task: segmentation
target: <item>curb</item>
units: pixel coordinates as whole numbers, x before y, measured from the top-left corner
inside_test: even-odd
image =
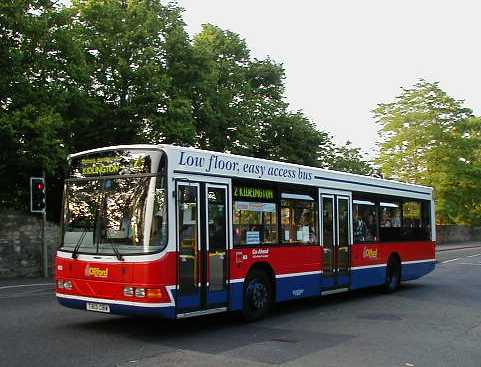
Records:
[[[468,249],[481,248],[481,245],[474,245],[472,246],[455,247],[445,248],[443,250],[442,246],[441,248],[436,248],[436,252],[450,251],[455,250]]]

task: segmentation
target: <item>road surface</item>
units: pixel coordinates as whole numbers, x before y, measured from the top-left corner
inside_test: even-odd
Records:
[[[121,317],[66,309],[57,304],[51,282],[42,280],[0,282],[0,367],[19,366],[96,366],[146,367],[155,366],[274,366],[402,366],[481,366],[481,247],[438,252],[438,267],[433,273],[416,281],[405,283],[399,291],[391,295],[382,294],[375,290],[366,290],[353,293],[293,302],[277,306],[270,317],[260,322],[247,325],[231,314],[176,321]]]

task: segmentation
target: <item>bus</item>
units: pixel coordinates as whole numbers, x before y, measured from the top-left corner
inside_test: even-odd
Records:
[[[62,239],[56,254],[56,296],[61,305],[77,309],[116,314],[157,315],[171,320],[228,311],[240,311],[248,321],[265,317],[274,303],[380,286],[388,292],[396,290],[401,282],[419,278],[435,269],[435,211],[432,188],[358,175],[299,165],[170,145],[128,145],[101,148],[70,155],[68,175],[65,181],[62,217]]]

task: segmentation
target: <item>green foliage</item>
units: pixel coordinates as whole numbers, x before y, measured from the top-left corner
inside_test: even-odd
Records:
[[[244,40],[236,34],[221,29],[208,23],[195,38],[193,44],[196,56],[203,64],[201,82],[196,87],[194,102],[194,110],[199,148],[243,154],[263,158],[323,167],[328,165],[333,144],[328,134],[320,131],[301,112],[293,113],[288,110],[288,106],[284,99],[284,83],[285,73],[283,67],[269,59],[259,60],[250,58],[250,52]]]
[[[190,47],[181,17],[180,9],[174,5],[162,5],[161,1],[149,0],[132,0],[126,1],[104,0],[76,0],[71,8],[65,10],[71,20],[70,31],[80,46],[83,62],[89,76],[83,86],[88,95],[99,102],[101,119],[96,116],[92,117],[98,128],[111,132],[103,135],[98,145],[144,142],[156,143],[161,142],[193,144],[195,134],[189,96],[184,92],[185,80],[189,75],[188,70]]]
[[[49,176],[61,175],[66,156],[65,147],[62,143],[61,132],[64,128],[64,121],[54,106],[61,105],[62,101],[55,89],[53,81],[61,77],[59,70],[61,66],[56,59],[56,46],[53,42],[53,30],[58,26],[55,8],[51,0],[8,0],[0,3],[0,145],[2,149],[0,156],[0,206],[7,206],[24,209],[28,208],[28,176],[41,175],[43,170]]]
[[[438,84],[421,80],[410,89],[403,89],[403,93],[392,103],[380,104],[374,112],[380,127],[380,154],[377,161],[386,177],[397,179],[408,182],[434,186],[437,200],[437,220],[442,223],[481,224],[480,209],[481,200],[479,195],[480,171],[480,120],[472,117],[472,111],[464,107],[462,101],[453,99],[440,89]]]
[[[237,153],[255,154],[255,144],[254,140],[258,135],[257,130],[262,129],[269,124],[269,120],[284,110],[285,104],[282,100],[284,71],[281,66],[274,63],[269,59],[260,61],[250,59],[250,53],[245,42],[238,35],[207,23],[194,39],[193,44],[195,54],[202,66],[201,71],[201,82],[195,86],[194,105],[194,111],[199,147],[219,151],[229,151]]]
[[[349,147],[336,147],[329,135],[321,131],[301,112],[291,112],[284,98],[285,71],[281,65],[270,59],[259,60],[252,58],[246,43],[239,35],[207,24],[192,41],[186,33],[181,10],[175,3],[158,0],[73,0],[70,6],[62,6],[51,0],[6,0],[0,3],[0,154],[0,205],[26,209],[28,201],[28,177],[46,172],[50,215],[54,220],[59,217],[65,158],[68,153],[110,145],[140,143],[172,143],[322,167],[331,167],[352,172],[368,173],[358,149]]]
[[[66,157],[66,152],[57,132],[61,130],[63,122],[59,114],[54,112],[46,106],[39,108],[29,105],[10,114],[5,114],[0,117],[0,144],[2,148],[0,155],[0,187],[9,189],[0,191],[0,203],[9,203],[16,207],[24,209],[28,207],[28,180],[30,176],[42,176],[42,170],[52,176],[62,170]]]
[[[361,153],[361,149],[358,147],[354,147],[350,141],[347,141],[345,145],[335,148],[334,152],[334,157],[331,158],[332,162],[329,168],[335,170],[351,173],[365,175],[372,175],[374,172],[374,168],[366,157]]]

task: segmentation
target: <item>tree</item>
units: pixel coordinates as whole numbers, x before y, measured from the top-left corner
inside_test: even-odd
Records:
[[[380,141],[380,155],[376,161],[380,166],[385,176],[407,182],[433,186],[437,199],[437,212],[439,221],[446,223],[479,223],[481,219],[472,212],[481,202],[472,198],[471,192],[479,183],[479,143],[479,121],[473,118],[471,109],[463,107],[463,102],[449,96],[435,83],[421,80],[409,89],[403,89],[403,93],[391,103],[381,104],[373,111],[381,129],[379,133]]]
[[[35,175],[40,175],[44,172],[50,177],[57,175],[63,169],[66,153],[61,134],[63,119],[54,107],[62,102],[55,81],[62,79],[62,64],[57,61],[57,46],[53,38],[54,29],[59,29],[60,21],[56,16],[57,8],[51,0],[24,0],[14,1],[8,0],[0,3],[0,145],[2,149],[0,156],[0,187],[5,188],[0,191],[0,205],[26,210],[28,206],[28,177]]]
[[[207,24],[195,38],[193,44],[196,55],[202,66],[200,82],[195,88],[194,111],[197,133],[197,145],[201,148],[247,155],[256,157],[317,166],[324,165],[325,156],[329,154],[331,142],[328,134],[320,131],[300,112],[290,112],[284,98],[284,85],[285,73],[283,67],[268,58],[264,60],[252,59],[246,43],[240,36],[232,32],[223,30],[213,25]]]
[[[481,225],[481,118],[471,117],[458,123],[452,133],[451,139],[449,143],[448,150],[442,160],[442,164],[438,168],[438,173],[433,180],[433,184],[436,189],[437,199],[437,210],[442,223],[458,223],[472,225]]]
[[[65,10],[69,15],[73,37],[80,43],[89,78],[84,88],[94,100],[99,101],[100,110],[94,114],[95,132],[100,138],[99,145],[136,143],[140,142],[193,144],[195,135],[191,110],[191,102],[186,89],[189,76],[189,61],[184,59],[193,53],[181,17],[181,9],[174,4],[163,5],[160,0],[75,0],[72,7]]]
[[[250,89],[247,75],[250,64],[250,53],[244,40],[238,35],[232,32],[223,30],[211,24],[205,24],[200,33],[194,37],[193,45],[196,56],[202,66],[201,73],[201,82],[195,86],[194,112],[197,134],[197,144],[200,148],[218,151],[236,151],[244,145],[243,135],[252,124],[246,120],[250,119],[242,114],[247,110],[248,96]]]
[[[365,175],[372,175],[375,171],[373,167],[367,159],[362,155],[360,147],[354,147],[350,141],[347,141],[346,144],[335,148],[335,152],[331,162],[329,168],[334,170],[351,173]]]
[[[269,126],[261,130],[257,139],[260,143],[254,155],[259,158],[263,158],[312,166],[317,167],[328,168],[331,160],[331,153],[333,149],[333,143],[330,137],[327,133],[319,131],[312,122],[307,119],[301,112],[291,113],[286,112],[274,117],[270,122]]]
[[[6,0],[0,3],[0,163],[1,206],[27,209],[28,177],[46,172],[50,218],[59,218],[66,154],[103,146],[139,143],[172,143],[320,167],[331,167],[336,156],[339,169],[350,169],[347,160],[356,159],[356,149],[338,150],[327,133],[321,131],[301,112],[291,112],[284,96],[285,73],[282,65],[268,58],[260,60],[251,57],[247,44],[239,35],[212,25],[205,25],[200,33],[191,41],[187,35],[181,9],[173,2],[158,0],[73,0],[71,5],[63,6],[52,0]]]
[[[63,122],[61,117],[50,108],[46,106],[39,108],[30,105],[10,114],[4,114],[0,119],[0,145],[2,149],[0,153],[0,187],[9,189],[0,189],[0,203],[4,205],[8,203],[9,207],[24,209],[28,208],[28,180],[30,176],[41,176],[43,171],[52,177],[61,171],[66,160],[66,152],[58,133]]]

